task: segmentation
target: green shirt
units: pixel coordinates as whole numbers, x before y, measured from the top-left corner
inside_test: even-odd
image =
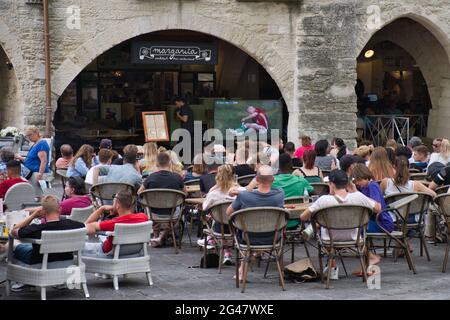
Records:
[[[304,190],[306,189],[310,195],[314,190],[310,184],[305,178],[297,176],[290,174],[279,174],[274,176],[274,181],[272,187],[275,188],[281,188],[285,194],[285,198],[300,196],[304,196]]]

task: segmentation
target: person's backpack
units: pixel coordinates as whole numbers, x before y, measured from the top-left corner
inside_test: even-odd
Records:
[[[305,258],[290,264],[285,267],[284,272],[284,276],[285,280],[288,280],[296,283],[316,281],[320,279],[320,275],[316,271],[313,266],[310,258]]]
[[[440,162],[433,162],[427,169],[427,175],[426,179],[429,181],[432,181],[438,173],[442,170],[446,168],[446,166]],[[447,166],[449,165],[448,163]]]
[[[206,256],[206,268],[216,268],[218,267],[220,262],[219,259],[219,255],[216,253],[207,253]],[[205,256],[203,255],[200,262],[200,268],[204,268],[205,267],[204,260]]]

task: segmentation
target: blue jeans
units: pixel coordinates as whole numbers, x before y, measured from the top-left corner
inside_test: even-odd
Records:
[[[26,264],[31,264],[32,254],[33,249],[32,244],[28,243],[22,243],[24,244],[19,244],[14,250],[14,258]]]

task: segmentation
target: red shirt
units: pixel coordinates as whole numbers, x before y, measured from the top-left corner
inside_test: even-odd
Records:
[[[0,184],[0,198],[4,198],[6,193],[10,187],[11,188],[14,185],[18,183],[20,183],[27,182],[27,181],[21,178],[14,178],[12,179],[5,180],[1,183]]]
[[[267,118],[262,109],[258,108],[255,108],[255,112],[258,114],[254,119],[257,124],[262,126],[266,128],[268,128],[268,123]]]
[[[314,145],[312,144],[308,146],[302,146],[300,147],[295,151],[294,156],[297,158],[302,159],[303,157],[304,152],[308,150],[314,150]]]
[[[134,214],[130,214],[118,217],[113,219],[100,222],[99,227],[101,231],[114,231],[115,223],[124,223],[128,224],[145,222],[148,221],[147,215],[143,213],[136,213]],[[113,247],[113,237],[109,236],[103,244],[103,253],[107,253],[111,251]]]

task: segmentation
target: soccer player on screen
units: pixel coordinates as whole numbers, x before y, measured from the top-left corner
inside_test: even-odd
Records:
[[[247,133],[254,132],[263,134],[267,132],[268,128],[268,119],[263,109],[259,108],[260,107],[248,106],[247,111],[248,115],[240,120],[242,123],[241,127],[235,130],[230,129],[233,134],[238,135],[249,134]]]

